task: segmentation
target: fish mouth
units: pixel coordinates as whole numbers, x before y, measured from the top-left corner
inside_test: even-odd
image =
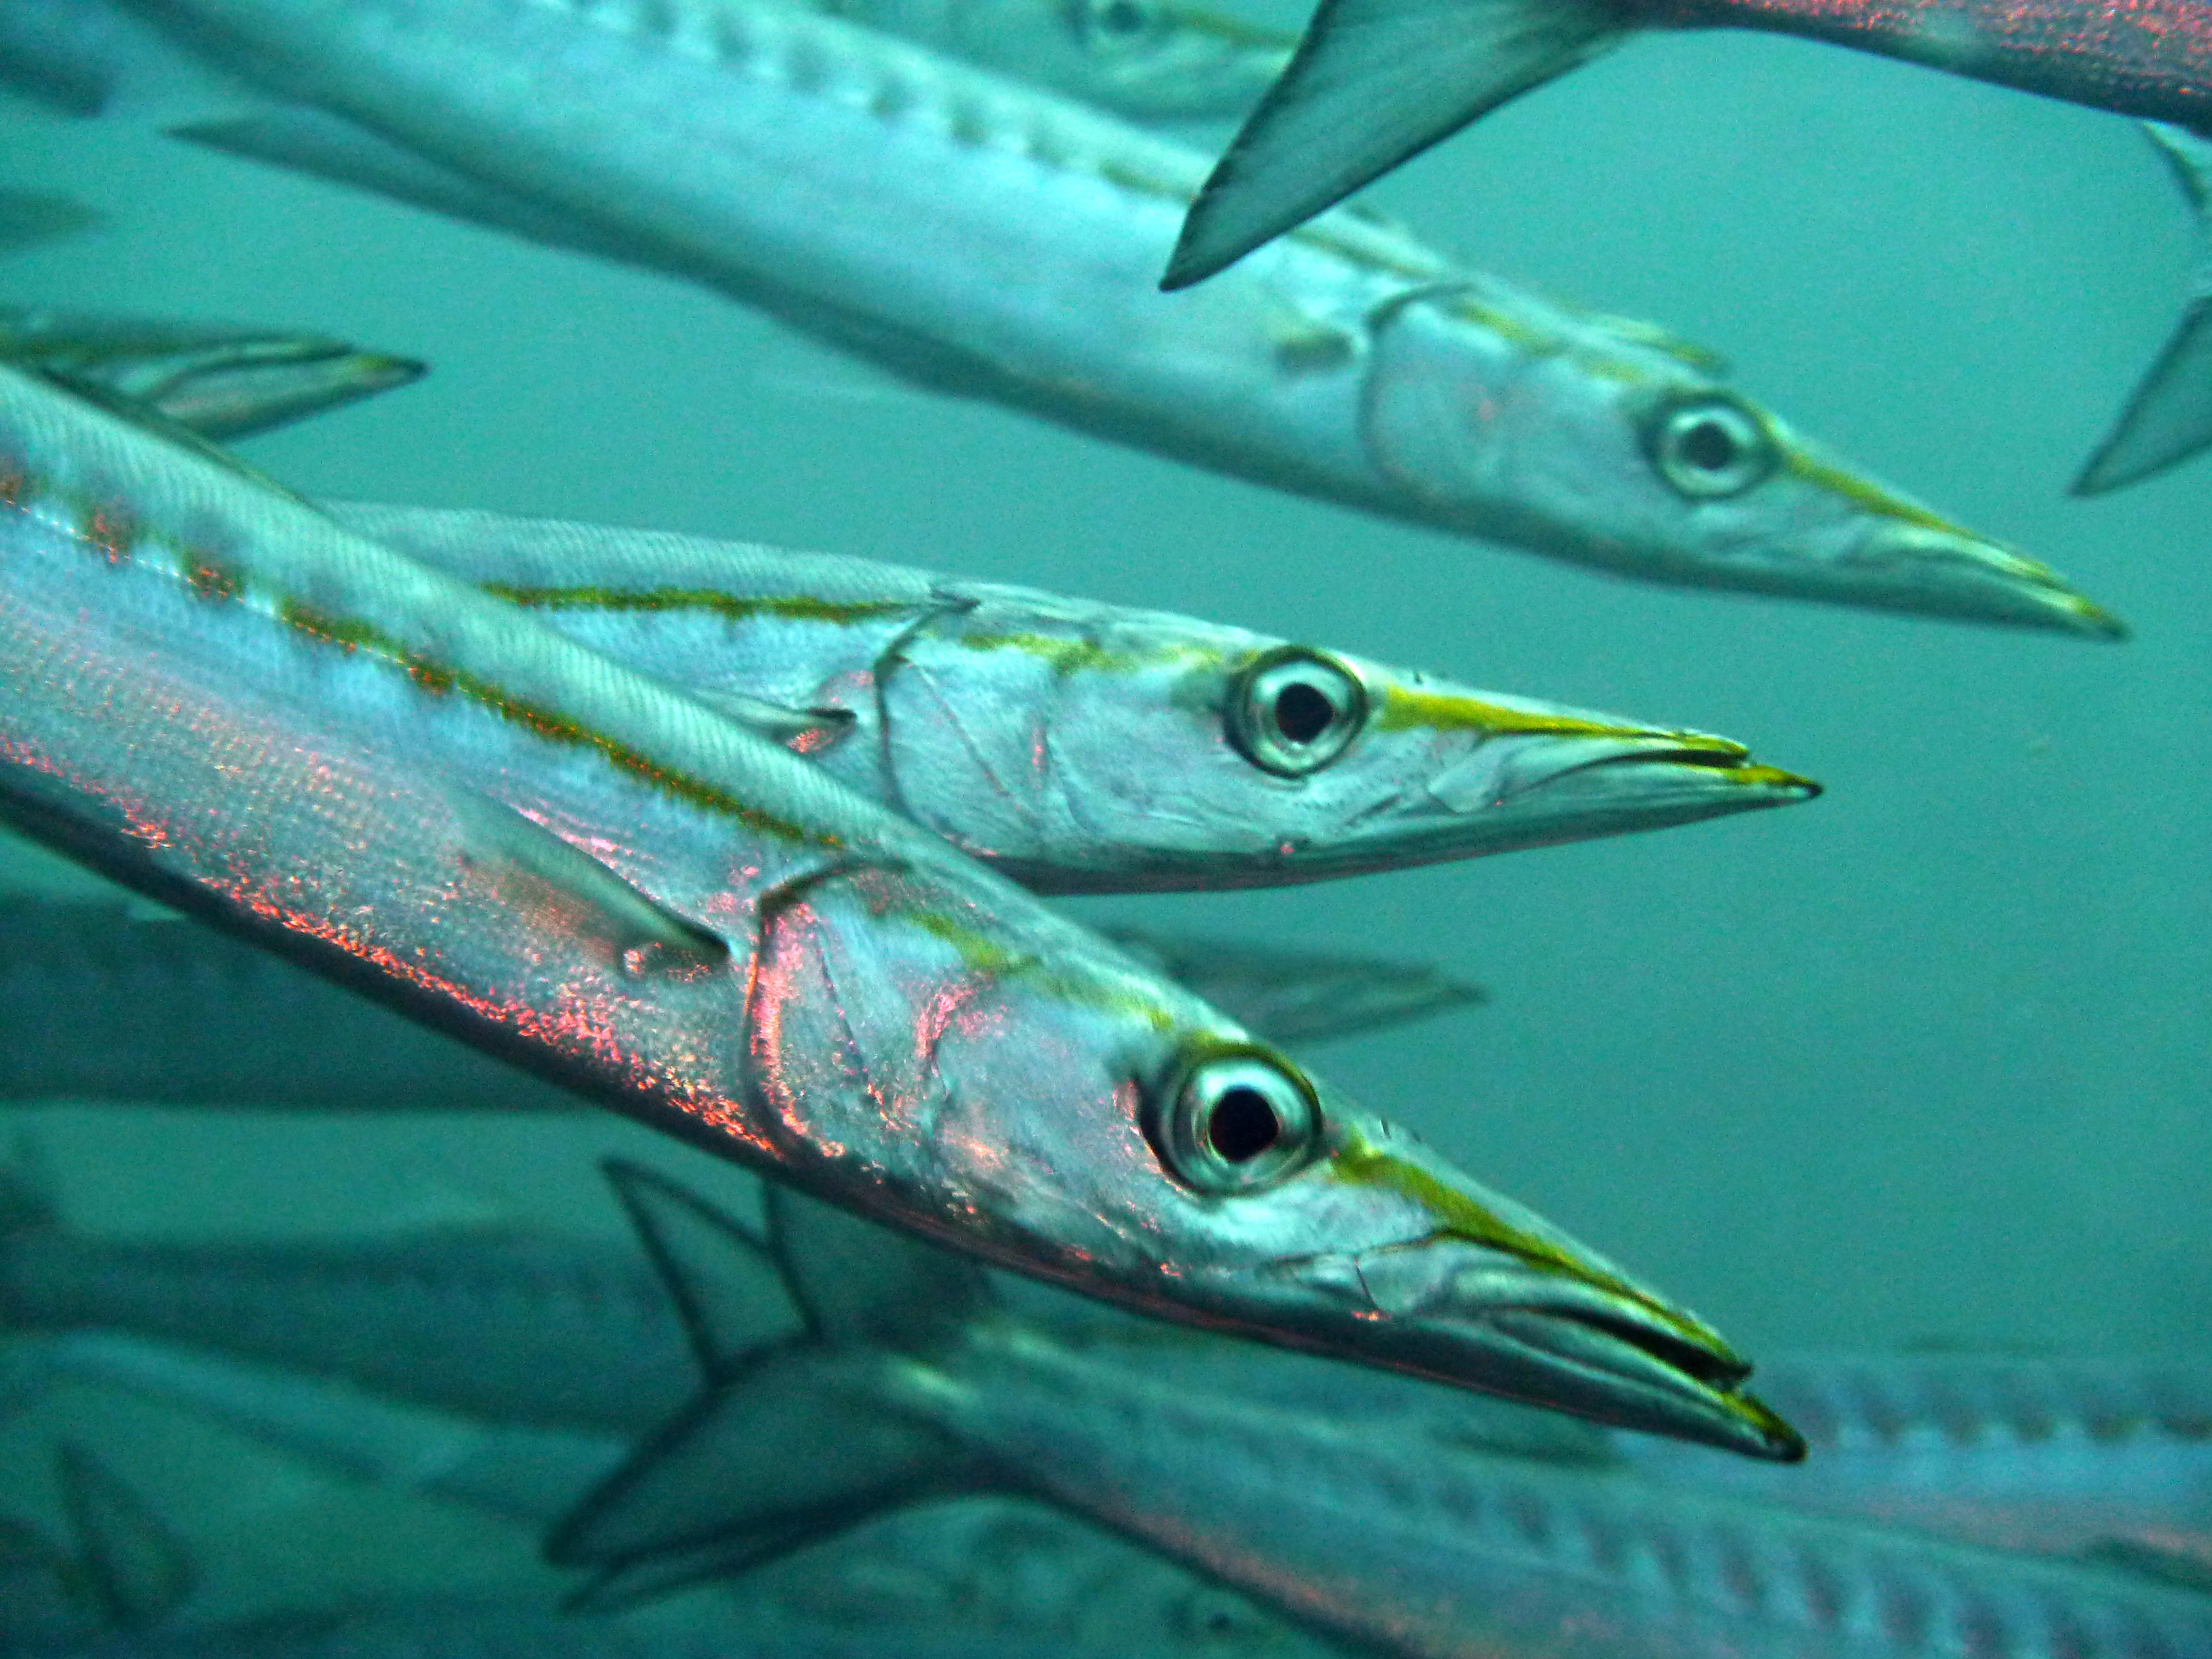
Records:
[[[1346,1128],[1326,1167],[1327,1178],[1375,1203],[1397,1200],[1407,1231],[1397,1243],[1304,1260],[1292,1272],[1304,1296],[1332,1300],[1359,1325],[1355,1358],[1618,1426],[1671,1436],[1766,1461],[1796,1462],[1806,1454],[1802,1437],[1742,1387],[1752,1368],[1716,1331],[1522,1206],[1473,1186],[1413,1139],[1373,1122]]]
[[[1822,793],[1814,780],[1754,761],[1743,744],[1704,733],[1626,727],[1576,732],[1512,732],[1486,738],[1462,762],[1431,781],[1426,793],[1457,818],[1486,817],[1503,830],[1502,817],[1524,817],[1526,832],[1539,841],[1573,839],[1654,829],[1736,812],[1806,801]]]
[[[1632,1285],[1599,1261],[1564,1258],[1554,1249],[1518,1258],[1468,1241],[1436,1238],[1413,1247],[1369,1254],[1355,1264],[1358,1281],[1380,1317],[1362,1354],[1416,1373],[1463,1384],[1478,1376],[1482,1390],[1620,1428],[1661,1434],[1770,1462],[1797,1462],[1806,1455],[1805,1441],[1784,1419],[1742,1388],[1753,1367],[1696,1317]]]
[[[1845,568],[1856,573],[1885,574],[1897,579],[1899,608],[1946,613],[1975,620],[2049,629],[2087,638],[2120,641],[2130,632],[2124,621],[2075,590],[2055,571],[1996,543],[1947,527],[1908,523],[1885,528],[1845,562]]]

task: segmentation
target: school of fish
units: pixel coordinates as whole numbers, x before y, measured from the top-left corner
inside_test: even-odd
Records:
[[[1654,830],[1813,800],[1821,787],[1714,732],[1498,690],[1241,625],[949,573],[933,544],[902,562],[474,507],[311,498],[225,447],[434,376],[416,358],[283,326],[0,306],[0,827],[76,866],[65,891],[0,890],[0,1101],[285,1111],[308,1137],[426,1107],[541,1133],[544,1170],[612,1194],[596,1231],[466,1214],[304,1240],[221,1227],[182,1239],[82,1229],[30,1139],[0,1161],[0,1423],[74,1388],[181,1413],[326,1478],[529,1534],[543,1561],[522,1592],[455,1580],[230,1621],[197,1615],[194,1523],[76,1437],[52,1448],[49,1499],[0,1492],[0,1655],[442,1659],[1348,1653],[1435,1659],[2212,1659],[2212,1350],[2200,1362],[1947,1352],[1745,1355],[1680,1300],[1446,1158],[1307,1066],[1303,1048],[1480,1006],[1485,992],[1425,963],[1112,921],[1059,900],[1291,886]],[[1730,386],[1721,358],[1658,325],[1552,301],[1460,262],[1346,197],[1407,158],[1644,28],[1750,27],[1838,43],[2137,118],[2212,239],[2212,9],[2199,0],[1323,0],[1302,40],[1176,0],[0,0],[0,88],[76,122],[151,122],[181,143],[703,289],[895,377],[1273,489],[1637,580],[2119,641],[2127,625],[2048,567],[1869,475]],[[2111,491],[2212,447],[2212,277],[2200,271],[2179,325],[2073,487]],[[103,204],[0,188],[0,251],[87,233]],[[639,1127],[595,1169],[561,1137],[594,1107]],[[1159,124],[1245,119],[1218,162]],[[1481,607],[1473,563],[1446,573],[1462,611]]]

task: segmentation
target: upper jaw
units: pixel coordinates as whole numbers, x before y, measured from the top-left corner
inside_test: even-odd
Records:
[[[1896,607],[1986,622],[2050,629],[2082,637],[2116,641],[2126,639],[2129,630],[2124,621],[2076,591],[2057,573],[2001,545],[1967,532],[1935,524],[1903,523],[1884,526],[1840,567],[1846,574],[1874,576],[1894,592]]]

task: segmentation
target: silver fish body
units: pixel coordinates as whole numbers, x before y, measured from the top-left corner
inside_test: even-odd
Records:
[[[1762,1391],[1806,1433],[1814,1455],[1788,1481],[1738,1480],[1728,1461],[1675,1456],[1661,1442],[1621,1436],[1618,1449],[1629,1464],[1667,1484],[1731,1493],[1820,1512],[1917,1528],[1981,1545],[2057,1555],[2133,1554],[2146,1563],[2162,1556],[2212,1582],[2212,1364],[2178,1360],[2063,1359],[1935,1354],[1907,1356],[1788,1356],[1761,1366]]]
[[[1567,310],[1459,265],[1368,216],[1336,214],[1267,249],[1200,293],[1160,295],[1154,273],[1206,165],[1200,155],[1071,105],[830,19],[740,0],[579,7],[549,0],[140,0],[276,93],[317,104],[343,122],[273,117],[201,125],[186,135],[703,283],[935,387],[999,400],[1079,428],[1292,491],[1647,580],[1767,592],[2116,637],[2121,626],[2046,569],[1862,477],[1720,382],[1711,359],[1648,326]]]
[[[0,307],[0,360],[52,371],[143,401],[205,439],[225,441],[265,431],[410,383],[427,371],[420,362],[366,350],[327,337],[234,326],[91,315],[41,308]]]
[[[725,1376],[554,1536],[556,1559],[623,1564],[668,1547],[767,1559],[867,1509],[982,1484],[1029,1492],[1152,1545],[1361,1651],[1417,1659],[1882,1659],[1972,1654],[2033,1659],[2190,1659],[2212,1650],[2212,1598],[2094,1568],[2033,1559],[1663,1486],[1611,1465],[1483,1451],[1376,1423],[1335,1420],[1152,1372],[1144,1347],[1117,1358],[1106,1346],[1079,1352],[986,1301],[972,1272],[927,1266],[915,1250],[781,1194],[770,1194],[771,1232],[787,1274],[808,1310],[811,1337]],[[683,1199],[647,1176],[628,1196],[680,1235],[697,1227]],[[781,1483],[769,1474],[811,1424],[820,1461]],[[865,1288],[852,1275],[860,1260],[877,1269]]]
[[[919,830],[867,804],[775,744],[454,580],[344,532],[302,501],[32,380],[0,374],[0,801],[14,823],[158,899],[218,922],[707,1150],[988,1258],[1146,1310],[1786,1457],[1794,1438],[1738,1386],[1748,1368],[1704,1326],[1321,1085],[1221,1017]]]
[[[1729,740],[1487,691],[1215,623],[867,562],[673,535],[468,513],[352,504],[331,507],[341,522],[526,608],[584,644],[707,697],[739,696],[791,711],[794,748],[843,782],[1037,891],[1085,892],[1281,884],[1653,827],[1807,799],[1815,785],[1761,764]]]
[[[1182,0],[811,0],[811,7],[1143,121],[1209,119],[1242,115],[1261,96],[1287,60],[1296,39]],[[93,115],[115,98],[143,100],[190,82],[201,68],[131,15],[123,0],[43,0],[0,14],[0,83],[69,114]]]
[[[1199,119],[1243,115],[1286,64],[1295,38],[1252,26],[1224,14],[1172,0],[817,0],[817,9],[1139,120]]]

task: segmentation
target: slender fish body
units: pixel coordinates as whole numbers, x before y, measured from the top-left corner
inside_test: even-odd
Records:
[[[1287,62],[1296,36],[1254,27],[1231,15],[1176,0],[800,0],[801,3],[1139,120],[1203,120],[1242,116]],[[95,113],[115,100],[145,102],[191,81],[199,68],[131,15],[125,0],[42,0],[0,13],[0,83],[71,115]]]
[[[1291,62],[1232,142],[1188,216],[1165,281],[1171,289],[1203,280],[1503,103],[1578,65],[1643,28],[1747,27],[1825,40],[2118,113],[2200,128],[2212,122],[2212,9],[2198,0],[1322,0]]]
[[[347,1241],[198,1244],[90,1239],[48,1222],[15,1225],[0,1243],[0,1327],[16,1332],[119,1331],[299,1370],[393,1398],[502,1423],[633,1432],[674,1408],[696,1383],[683,1328],[660,1284],[635,1249],[534,1232],[462,1232]],[[774,1329],[775,1304],[763,1309],[764,1328]]]
[[[817,0],[814,8],[1142,121],[1239,117],[1249,109],[1287,61],[1294,37],[1254,27],[1231,15],[1171,0]]]
[[[787,711],[791,745],[836,778],[1037,891],[1089,892],[1281,884],[1662,825],[1806,799],[1816,786],[1761,764],[1729,740],[1487,691],[1227,626],[868,562],[688,537],[468,513],[341,504],[339,521],[528,610],[578,641],[706,697]]]
[[[2212,1650],[2212,1598],[2104,1570],[2054,1563],[1663,1486],[1607,1464],[1483,1451],[1378,1423],[1323,1419],[1245,1392],[1226,1395],[1150,1370],[1144,1346],[1118,1359],[1102,1345],[1080,1352],[990,1303],[980,1275],[780,1191],[769,1199],[776,1256],[808,1314],[808,1337],[724,1376],[553,1535],[555,1559],[631,1569],[660,1553],[768,1558],[881,1506],[977,1485],[1029,1492],[1147,1543],[1362,1651],[1416,1659],[1881,1659],[1970,1654],[1998,1659],[2193,1659]],[[666,1261],[712,1257],[697,1202],[642,1171],[617,1176]],[[810,1434],[828,1455],[797,1479],[771,1478]],[[744,1241],[725,1224],[720,1247],[741,1250]]]
[[[1656,1480],[1927,1530],[1974,1543],[2057,1555],[2129,1554],[2212,1583],[2212,1362],[2049,1359],[1935,1354],[1892,1357],[1790,1356],[1761,1366],[1761,1389],[1805,1431],[1814,1455],[1787,1480],[1738,1480],[1729,1461],[1674,1456],[1668,1446],[1640,1437],[1619,1437],[1620,1454]]]
[[[549,630],[524,612],[346,532],[301,501],[35,381],[0,370],[0,804],[16,825],[163,902],[198,914],[705,1149],[989,1258],[1146,1310],[1786,1457],[1797,1449],[1787,1429],[1737,1388],[1749,1369],[1706,1328],[1322,1085],[1236,1025],[944,845],[715,712]]]
[[[1079,107],[832,19],[745,0],[579,5],[565,0],[139,0],[224,62],[324,111],[202,125],[189,136],[702,283],[935,387],[1000,400],[1069,425],[1279,488],[1628,575],[2112,636],[2120,626],[2046,569],[1863,477],[1721,383],[1712,358],[1649,326],[1568,310],[1463,268],[1370,216],[1340,213],[1288,238],[1200,293],[1162,295],[1153,276],[1206,167],[1200,155]]]

